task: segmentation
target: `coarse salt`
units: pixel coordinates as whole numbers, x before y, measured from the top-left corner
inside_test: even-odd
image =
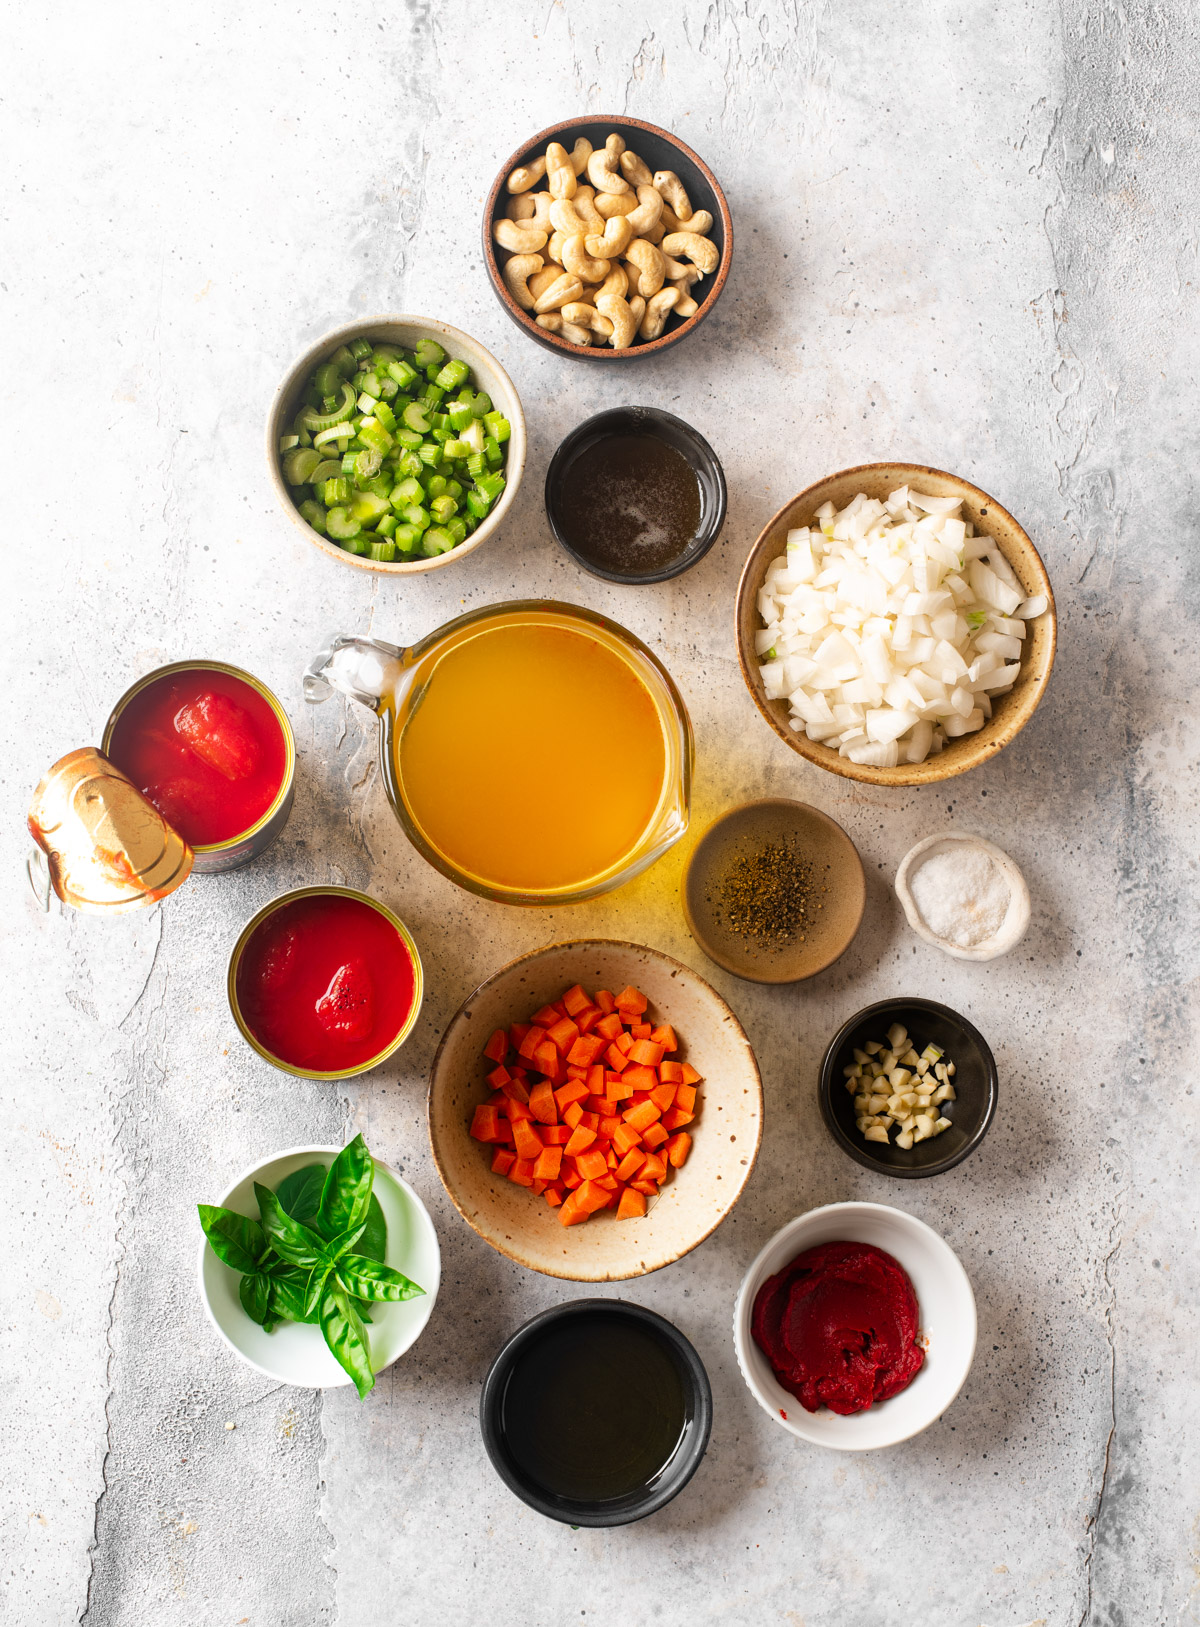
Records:
[[[974,948],[996,937],[1005,922],[1012,894],[1006,879],[985,849],[968,842],[955,842],[932,854],[913,872],[908,885],[915,904],[928,929],[937,937],[963,948]]]

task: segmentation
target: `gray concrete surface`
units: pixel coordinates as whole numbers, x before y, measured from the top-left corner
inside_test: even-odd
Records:
[[[1200,1620],[1195,1390],[1196,712],[1197,11],[1183,0],[924,0],[902,9],[862,0],[718,0],[694,7],[550,0],[533,9],[468,1],[333,7],[131,2],[118,8],[33,4],[10,17],[6,54],[3,309],[8,363],[3,713],[4,1269],[0,1274],[0,1620],[15,1627],[308,1627],[312,1624],[780,1623],[793,1627],[1140,1627]],[[481,1374],[503,1335],[571,1290],[496,1257],[456,1217],[429,1161],[422,1098],[437,1033],[472,984],[514,953],[561,936],[614,932],[663,946],[708,974],[743,1017],[764,1067],[769,1125],[757,1171],[737,1212],[693,1257],[619,1291],[676,1319],[709,1364],[717,1408],[711,1451],[687,1492],[645,1525],[601,1534],[547,1524],[510,1497],[485,1462],[474,1417]],[[686,935],[676,892],[689,841],[616,897],[549,915],[512,912],[457,893],[408,849],[377,784],[369,720],[340,704],[305,710],[297,679],[331,628],[408,640],[471,604],[547,592],[609,612],[656,645],[685,692],[699,736],[694,830],[736,799],[771,790],[814,800],[851,830],[872,877],[865,928],[841,964],[807,986],[757,990],[709,966]],[[1043,549],[1060,599],[1061,661],[1036,722],[990,766],[940,789],[905,795],[852,786],[799,763],[757,718],[734,664],[731,603],[740,563],[767,515],[818,474],[873,457],[908,457],[963,472],[1014,510]],[[531,465],[506,532],[461,566],[401,585],[335,567],[281,519],[264,475],[263,416],[293,353],[339,321],[386,309],[437,314],[480,336],[511,370],[531,421]],[[115,696],[151,665],[196,653],[246,663],[288,700],[301,748],[295,816],[271,855],[235,876],[194,880],[162,910],[114,923],[37,910],[21,876],[26,798],[46,765],[99,732]],[[481,203],[500,159],[535,129],[579,112],[626,111],[680,131],[722,177],[737,223],[737,259],[719,311],[694,340],[657,361],[613,371],[548,358],[510,326],[486,285],[477,244]],[[209,1331],[195,1293],[195,1206],[260,1154],[358,1129],[419,1188],[444,1246],[444,1287],[427,1334],[368,1400],[274,1388],[237,1363]],[[852,1459],[799,1445],[753,1405],[733,1362],[729,1313],[743,1267],[778,1224],[811,1205],[852,1196],[892,1202],[930,1221],[964,1259],[980,1302],[980,1353],[965,1392],[940,1423],[903,1448]],[[273,1074],[236,1037],[222,994],[226,950],[248,913],[285,886],[327,878],[368,887],[401,910],[422,943],[430,988],[419,1029],[397,1062],[347,1090]],[[944,1179],[902,1187],[859,1170],[828,1142],[814,1107],[814,1071],[829,1032],[858,1005],[898,990],[930,994],[971,1012],[1000,1058],[1002,1107],[982,1152]],[[541,476],[559,436],[589,411],[631,399],[678,409],[713,440],[730,479],[725,539],[687,578],[654,590],[605,589],[556,553],[541,510]],[[950,822],[984,832],[1016,856],[1035,890],[1034,926],[1019,953],[988,968],[950,963],[910,935],[888,887],[909,843]]]

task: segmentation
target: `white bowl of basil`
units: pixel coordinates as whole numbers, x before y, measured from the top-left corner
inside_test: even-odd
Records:
[[[198,1264],[200,1294],[214,1327],[240,1358],[270,1378],[298,1386],[319,1388],[354,1384],[365,1397],[378,1374],[414,1345],[430,1318],[440,1282],[440,1251],[430,1215],[412,1187],[372,1157],[360,1135],[345,1147],[305,1146],[288,1149],[244,1172],[215,1206],[199,1205],[203,1233]]]

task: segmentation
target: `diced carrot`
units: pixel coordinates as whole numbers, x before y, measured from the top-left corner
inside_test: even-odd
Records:
[[[659,1081],[657,1074],[653,1068],[644,1065],[631,1062],[630,1066],[626,1069],[623,1076],[626,1083],[632,1086],[634,1091],[644,1091],[649,1092],[658,1086]]]
[[[601,1017],[595,1025],[595,1032],[602,1035],[609,1041],[615,1041],[624,1030],[619,1014],[614,1012]]]
[[[644,1021],[631,1024],[629,1030],[631,1038],[635,1043],[649,1040],[652,1032],[652,1024]]]
[[[617,1208],[617,1219],[639,1218],[645,1215],[646,1209],[645,1195],[627,1187],[621,1195]]]
[[[607,1066],[606,1071],[611,1071],[621,1074],[629,1065],[628,1057],[615,1041],[607,1049],[605,1056]]]
[[[655,1028],[650,1037],[653,1042],[660,1045],[665,1053],[674,1052],[678,1047],[678,1042],[673,1028],[668,1024],[664,1024]]]
[[[576,1157],[581,1153],[586,1151],[596,1140],[596,1132],[580,1123],[574,1130],[564,1149],[565,1156]]]
[[[536,1173],[531,1186],[532,1192],[534,1196],[541,1196],[545,1189],[547,1184],[544,1180],[537,1178]]]
[[[682,1083],[690,1085],[695,1085],[703,1082],[703,1076],[696,1071],[690,1064],[685,1063],[682,1065],[683,1071],[683,1076]]]
[[[513,1023],[508,1029],[510,1045],[513,1049],[518,1049],[530,1026],[529,1024]]]
[[[562,997],[562,1003],[569,1015],[573,1017],[592,1003],[589,997],[580,984],[576,984],[565,991]]]
[[[593,1034],[579,1037],[567,1053],[567,1058],[570,1063],[586,1067],[594,1064],[603,1050],[605,1043],[603,1037]]]
[[[617,995],[615,1002],[617,1007],[623,1011],[629,1011],[641,1013],[647,1009],[648,999],[633,986],[628,986]]]
[[[670,1138],[667,1144],[667,1158],[671,1166],[679,1168],[685,1163],[689,1154],[691,1145],[691,1137],[685,1132],[680,1132]]]
[[[522,1105],[527,1104],[529,1095],[528,1087],[523,1079],[517,1078],[514,1074],[503,1088],[503,1096],[506,1101],[514,1101]]]
[[[616,1170],[617,1178],[622,1181],[628,1181],[631,1177],[645,1162],[646,1154],[636,1147],[628,1152],[618,1165]]]
[[[547,1030],[547,1037],[554,1042],[559,1051],[565,1055],[571,1048],[580,1035],[580,1031],[576,1024],[568,1017],[562,1017]]]
[[[586,1099],[588,1092],[586,1082],[582,1080],[569,1080],[564,1084],[557,1088],[554,1093],[560,1114],[565,1114],[567,1108]]]
[[[583,1109],[580,1102],[576,1100],[568,1104],[562,1111],[563,1122],[573,1129],[579,1125],[583,1116]]]
[[[683,1067],[680,1063],[664,1060],[659,1067],[660,1078],[665,1083],[681,1084],[683,1080]]]
[[[609,1188],[598,1182],[590,1182],[585,1180],[583,1186],[579,1189],[584,1206],[592,1212],[606,1206]]]
[[[613,1175],[606,1173],[605,1175],[595,1180],[593,1184],[611,1193],[616,1193],[618,1189],[619,1184]]]
[[[501,1064],[486,1075],[486,1081],[493,1090],[502,1090],[505,1084],[509,1082],[513,1077],[508,1068]]]
[[[585,1180],[597,1180],[607,1174],[608,1166],[604,1153],[592,1147],[576,1153],[576,1167]]]
[[[544,1194],[547,1204],[553,1208],[556,1208],[562,1205],[564,1201],[563,1195],[556,1187],[548,1187]]]
[[[618,1127],[622,1122],[619,1116],[610,1116],[602,1115],[599,1122],[598,1135],[601,1139],[610,1140]]]
[[[513,1125],[514,1142],[519,1159],[536,1160],[543,1148],[543,1142],[530,1121],[520,1120]]]
[[[529,1095],[529,1107],[534,1118],[543,1124],[552,1125],[557,1124],[559,1115],[554,1090],[549,1080],[541,1080],[533,1088]]]
[[[656,1085],[649,1093],[651,1099],[664,1113],[673,1106],[677,1087],[669,1083]]]
[[[563,1149],[557,1146],[546,1146],[541,1153],[535,1163],[535,1178],[546,1181],[556,1180],[559,1175],[564,1154]]]
[[[651,1101],[645,1101],[636,1104],[622,1115],[627,1125],[640,1132],[656,1121],[661,1117],[660,1109]]]
[[[599,1116],[596,1114],[585,1109],[581,1113],[579,1124],[588,1128],[596,1132],[599,1126]]]
[[[480,1103],[474,1110],[470,1133],[474,1138],[486,1142],[493,1142],[503,1140],[504,1134],[498,1111],[492,1107]]]
[[[664,1117],[663,1122],[668,1131],[673,1132],[677,1131],[687,1124],[693,1121],[695,1115],[682,1108],[672,1108]]]
[[[676,1091],[675,1106],[688,1111],[694,1111],[697,1093],[697,1086],[687,1084],[680,1084]]]
[[[582,1184],[582,1179],[574,1168],[573,1164],[569,1167],[564,1163],[561,1179],[565,1188],[569,1190],[573,1190]]]
[[[610,1170],[615,1170],[620,1161],[610,1143],[606,1146],[605,1153],[607,1163]],[[602,1141],[598,1140],[598,1145],[605,1145]]]
[[[662,1061],[664,1051],[663,1047],[646,1038],[637,1040],[629,1054],[632,1062],[656,1069]]]
[[[507,1106],[507,1117],[514,1123],[519,1119],[530,1119],[532,1115],[525,1101],[506,1092]]]
[[[667,1163],[661,1154],[650,1153],[639,1171],[639,1179],[644,1180],[654,1179],[660,1182],[665,1179],[667,1171]]]
[[[565,1146],[572,1133],[572,1127],[564,1123],[544,1126],[539,1131],[540,1136],[546,1146]]]
[[[622,1156],[641,1144],[642,1138],[639,1132],[631,1128],[628,1124],[623,1123],[614,1131],[612,1139],[613,1145],[618,1154]]]
[[[498,1063],[503,1063],[507,1055],[509,1047],[508,1033],[503,1029],[498,1029],[493,1033],[484,1049],[483,1054],[488,1059]]]
[[[652,1180],[643,1181],[639,1179],[629,1183],[630,1188],[648,1196],[656,1195],[658,1191],[658,1186],[656,1182]]]
[[[535,1062],[536,1054],[538,1047],[545,1043],[545,1030],[531,1024],[525,1033],[518,1046],[518,1053],[530,1063]]]
[[[518,1157],[510,1169],[507,1178],[515,1184],[530,1187],[533,1183],[533,1171],[534,1165],[532,1161],[524,1159]]]
[[[606,1073],[606,1081],[605,1094],[610,1103],[613,1103],[629,1099],[633,1093],[633,1086],[624,1084],[620,1075],[615,1073]]]
[[[535,1025],[547,1029],[557,1022],[563,1014],[553,1005],[546,1005],[533,1015],[531,1022]]]
[[[548,1039],[543,1039],[534,1052],[533,1057],[534,1064],[543,1074],[550,1076],[556,1071],[560,1062],[560,1053],[552,1041]]]
[[[599,1008],[595,1006],[589,1006],[575,1016],[575,1021],[581,1033],[587,1033],[592,1031],[603,1015]]]
[[[590,1212],[585,1206],[579,1194],[582,1192],[582,1184],[564,1200],[558,1212],[560,1223],[565,1226],[569,1226],[581,1223],[587,1220]]]
[[[668,1140],[668,1132],[661,1121],[648,1127],[643,1135],[643,1145],[652,1152]],[[546,1132],[542,1132],[544,1140]]]
[[[596,1005],[607,1014],[613,1012],[616,1006],[615,998],[611,992],[606,990],[597,990],[594,999]]]
[[[627,1058],[634,1042],[627,1032],[623,1032],[614,1042],[617,1048],[627,1056]]]
[[[515,1154],[502,1147],[497,1147],[493,1157],[491,1167],[493,1172],[506,1176],[515,1162]]]

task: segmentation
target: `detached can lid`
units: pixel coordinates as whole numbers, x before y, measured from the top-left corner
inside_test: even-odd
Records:
[[[102,751],[86,746],[63,756],[42,779],[35,791],[28,815],[28,827],[40,851],[31,855],[29,870],[32,885],[47,908],[50,886],[66,905],[97,914],[121,913],[153,904],[177,889],[192,871],[193,849]]]

